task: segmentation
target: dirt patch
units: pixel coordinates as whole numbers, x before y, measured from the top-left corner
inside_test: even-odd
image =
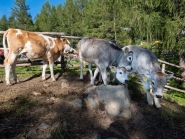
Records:
[[[84,80],[79,80],[79,75],[66,73],[61,76],[58,74],[54,75],[58,78],[56,82],[51,82],[49,79],[44,82],[40,81],[41,77],[38,77],[19,79],[23,82],[10,86],[6,86],[5,83],[0,83],[0,138],[3,139],[22,138],[26,138],[29,131],[39,126],[40,124],[45,123],[49,124],[52,128],[50,138],[57,139],[63,138],[64,139],[89,139],[100,136],[103,139],[114,137],[118,139],[137,139],[135,138],[144,139],[157,139],[155,138],[164,139],[185,138],[185,121],[184,123],[185,112],[184,107],[167,101],[163,99],[162,102],[162,109],[159,110],[152,106],[147,105],[146,98],[139,89],[131,84],[128,85],[130,91],[132,103],[131,105],[132,109],[132,119],[119,119],[108,117],[102,110],[89,111],[83,102],[82,108],[80,109],[75,108],[65,103],[66,99],[68,101],[78,98],[83,100],[87,95],[83,93],[90,85],[89,74],[85,75]],[[64,80],[68,83],[62,87],[61,85]],[[4,79],[0,79],[0,80],[4,81]]]

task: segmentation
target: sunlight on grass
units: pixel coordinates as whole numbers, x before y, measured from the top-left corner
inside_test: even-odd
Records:
[[[34,76],[41,76],[42,72],[42,67],[40,66],[27,66],[23,67],[16,67],[16,71],[18,78],[22,78],[29,77],[27,78]],[[0,78],[4,78],[5,76],[5,72],[4,68],[0,68]],[[54,66],[54,71],[55,73],[60,71],[60,66],[58,65],[56,66]],[[46,71],[46,73],[50,73],[49,66]],[[10,73],[10,77],[12,77],[12,73]]]
[[[164,98],[171,101],[172,102],[174,102],[180,105],[181,105],[185,106],[185,94],[183,93],[178,92],[174,91],[168,91],[168,93],[164,95]]]
[[[42,72],[42,66],[38,65],[39,66],[30,66],[20,67],[16,67],[16,71],[18,78],[22,78],[29,77],[27,78],[34,76],[41,76]],[[78,61],[72,61],[68,62],[66,67],[66,71],[74,74],[73,71],[74,69],[76,73],[77,71],[79,75],[80,71],[80,62]],[[59,63],[58,65],[55,65],[54,68],[54,72],[55,74],[61,71],[61,67]],[[0,68],[0,78],[5,78],[5,70],[4,68]],[[50,74],[49,65],[46,71],[46,73]],[[12,74],[10,71],[10,76],[12,79]],[[84,68],[85,73],[87,70],[87,68]]]

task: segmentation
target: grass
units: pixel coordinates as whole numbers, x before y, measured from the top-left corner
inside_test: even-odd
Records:
[[[40,66],[32,66],[28,67],[16,67],[16,72],[18,77],[32,77],[32,76],[41,74],[42,71],[41,70]],[[5,76],[5,72],[4,68],[0,68],[0,78],[4,78]],[[11,78],[12,77],[12,73],[10,73]]]
[[[16,107],[15,110],[16,108],[16,116],[17,116],[21,115],[25,113],[25,111],[29,110],[30,108],[36,106],[36,101],[32,100],[28,97],[24,96],[17,96],[19,97],[15,98],[16,99],[15,103]]]
[[[164,98],[171,101],[172,102],[174,102],[180,105],[181,105],[185,106],[185,94],[183,93],[182,93],[175,91],[169,90],[164,96]]]
[[[64,133],[65,133],[64,129],[60,128],[61,127],[57,127],[51,131],[52,136],[57,138],[61,137],[59,138],[64,138]]]
[[[24,67],[16,67],[16,71],[18,78],[22,78],[26,77],[30,78],[29,77],[37,76],[41,76],[42,72],[42,67],[40,66],[26,66]],[[5,78],[5,72],[4,68],[0,68],[0,78]],[[54,66],[54,73],[56,73],[60,72],[61,68],[60,69],[60,65],[56,65],[58,66]],[[49,65],[46,71],[46,73],[50,74]],[[10,71],[10,75],[12,78],[12,74]]]
[[[9,102],[11,103],[1,103],[0,107],[0,111],[2,112],[7,111],[5,112],[10,112],[15,110],[15,116],[19,116],[25,113],[25,111],[27,111],[32,107],[36,106],[36,104],[37,102],[33,100],[30,99],[30,98],[23,96],[19,96],[14,99]]]

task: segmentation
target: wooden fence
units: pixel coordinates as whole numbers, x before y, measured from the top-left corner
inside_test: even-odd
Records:
[[[55,35],[65,38],[77,39],[81,39],[83,37],[73,36],[65,36],[65,33],[63,32],[34,32],[36,33],[48,35]],[[0,31],[0,34],[4,34],[5,31]]]
[[[65,36],[63,32],[34,32],[37,33],[41,34],[54,35],[59,35],[60,37],[67,38],[76,39],[80,39],[83,37],[71,36]],[[166,65],[172,66],[180,69],[181,67],[177,65],[171,63],[158,59],[158,60],[162,65],[162,72],[166,73],[165,72],[165,71],[171,73],[173,72],[167,71],[165,69]],[[27,62],[23,61],[25,62],[21,64],[20,59],[19,64],[16,65],[19,66],[31,66],[40,65],[43,63],[39,62]],[[183,90],[173,87],[166,85],[165,84],[165,88],[166,88],[180,92],[185,93],[185,90]],[[65,67],[64,58],[65,57],[61,57],[61,62],[59,63],[60,62],[56,62],[56,64],[61,64],[61,71],[63,72]],[[176,80],[185,81],[185,80],[182,79],[178,77],[174,76],[172,77]],[[0,31],[0,34],[2,34],[6,31]],[[2,68],[5,66],[1,65],[0,64],[0,68]],[[0,49],[2,49],[1,47]]]
[[[179,71],[181,67],[177,65],[171,63],[158,59],[159,62],[162,63],[162,72],[166,73],[165,72],[165,71],[171,73],[173,72],[165,70],[166,65],[172,66],[178,68],[179,68]],[[183,90],[173,87],[166,85],[165,84],[165,88],[166,88],[180,92],[185,93],[185,90]],[[171,78],[174,78],[176,80],[185,81],[185,80],[181,79],[182,78],[176,77],[175,75]]]

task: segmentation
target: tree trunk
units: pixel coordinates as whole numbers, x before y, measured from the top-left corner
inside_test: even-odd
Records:
[[[182,68],[180,68],[182,79],[185,80],[185,56],[183,53],[181,56],[180,54],[180,61],[179,66]],[[183,87],[185,87],[185,81],[183,83]]]
[[[117,37],[116,30],[116,26],[115,15],[114,16],[114,30],[115,38],[114,36],[115,41],[117,41]]]

